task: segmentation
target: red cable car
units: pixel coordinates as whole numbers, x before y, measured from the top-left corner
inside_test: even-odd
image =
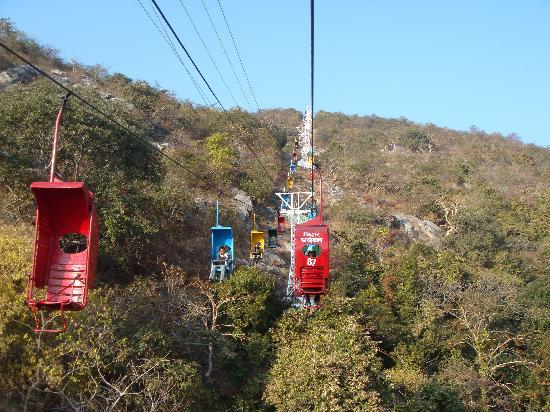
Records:
[[[320,308],[321,296],[326,294],[328,290],[330,282],[329,273],[329,257],[330,253],[329,234],[329,230],[327,225],[323,224],[322,201],[322,179],[319,171],[320,188],[319,214],[315,217],[301,224],[295,226],[294,250],[295,261],[294,270],[294,293],[296,297],[300,297],[304,306],[308,308]]]
[[[320,300],[322,295],[326,294],[329,286],[329,257],[330,251],[328,226],[322,223],[322,217],[319,216],[304,223],[295,226],[295,279],[294,291],[296,296],[303,298],[303,303],[305,307],[316,308],[320,307]]]
[[[279,233],[284,233],[285,231],[286,221],[285,216],[280,214],[280,212],[278,212],[277,220],[278,226],[277,224],[277,229]]]
[[[98,247],[98,222],[93,193],[87,189],[83,182],[64,182],[54,179],[58,133],[64,107],[66,103],[67,95],[58,114],[55,126],[52,166],[49,182],[35,182],[30,185],[35,196],[37,204],[33,267],[29,280],[26,303],[34,313],[36,325],[35,332],[47,332],[54,333],[66,331],[68,325],[63,312],[83,310],[88,300],[88,288],[92,287],[95,271]],[[59,329],[46,329],[37,316],[37,310],[52,311],[60,311],[63,327]]]

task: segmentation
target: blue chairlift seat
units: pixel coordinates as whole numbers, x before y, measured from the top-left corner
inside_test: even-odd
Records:
[[[307,218],[309,219],[312,219],[316,217],[317,215],[317,210],[314,208],[312,208],[312,210],[311,208],[307,214]]]
[[[216,202],[216,225],[211,228],[211,267],[209,280],[224,280],[230,276],[234,269],[234,241],[232,229],[231,227],[227,227],[219,225],[219,202]],[[223,260],[218,256],[220,247],[224,246],[228,250],[228,258]]]
[[[224,280],[230,276],[234,269],[234,242],[232,228],[218,225],[211,228],[211,270],[209,280]],[[229,246],[229,258],[225,261],[218,260],[218,251],[221,246]]]
[[[281,198],[284,200],[281,203],[281,207],[280,209],[281,211],[286,210],[290,210],[290,208],[288,205],[290,204],[291,200],[291,194],[281,194]]]

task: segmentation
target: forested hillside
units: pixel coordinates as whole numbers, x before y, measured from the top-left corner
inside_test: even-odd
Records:
[[[84,311],[71,313],[68,332],[55,335],[33,333],[34,319],[24,302],[32,258],[35,207],[29,183],[48,180],[54,119],[65,91],[0,50],[0,388],[0,410],[112,410],[443,411],[541,411],[548,410],[550,353],[550,150],[521,143],[516,137],[487,134],[475,127],[465,133],[398,119],[316,112],[314,133],[324,182],[325,217],[331,231],[331,289],[319,311],[291,308],[284,300],[288,251],[281,246],[257,266],[249,266],[247,252],[252,210],[257,213],[260,228],[276,226],[276,192],[284,186],[288,161],[303,114],[293,109],[269,109],[255,114],[233,109],[227,113],[180,100],[170,92],[107,70],[63,61],[55,50],[42,46],[19,31],[8,20],[0,20],[0,40],[121,122],[130,133],[71,97],[63,120],[57,170],[65,181],[85,181],[96,197],[100,224],[100,248],[95,286]],[[237,269],[229,281],[208,283],[210,243],[216,200],[222,202],[221,219],[236,232]],[[306,187],[305,174],[295,180],[298,187]],[[280,236],[282,246],[288,244],[288,233]],[[257,156],[274,180],[266,177]]]

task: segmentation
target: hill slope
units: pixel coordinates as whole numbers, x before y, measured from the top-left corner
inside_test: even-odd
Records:
[[[402,120],[317,112],[314,131],[325,184],[325,214],[332,231],[332,286],[322,309],[313,312],[286,307],[282,297],[288,253],[279,249],[259,267],[248,267],[244,258],[231,280],[217,284],[207,283],[209,236],[216,199],[222,202],[222,221],[235,229],[238,256],[246,256],[251,209],[258,213],[261,227],[274,226],[274,192],[284,183],[291,146],[303,114],[293,109],[268,109],[258,115],[234,110],[228,114],[180,100],[165,91],[102,69],[63,62],[51,48],[45,48],[16,30],[9,21],[1,20],[0,39],[131,128],[131,135],[72,98],[62,128],[58,172],[68,180],[84,180],[96,194],[101,223],[100,262],[96,285],[85,311],[73,314],[67,334],[39,337],[32,333],[32,315],[23,305],[32,252],[33,199],[28,189],[30,182],[47,178],[53,121],[62,91],[0,51],[0,189],[0,409],[181,410],[543,410],[548,407],[550,212],[550,150],[479,131],[460,132]],[[152,145],[184,165],[189,172],[152,149]],[[259,156],[274,181],[266,177],[255,156]],[[306,188],[305,173],[298,178],[296,186]]]

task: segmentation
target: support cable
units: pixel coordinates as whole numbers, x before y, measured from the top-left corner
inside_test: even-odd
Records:
[[[232,124],[236,125],[226,108],[223,105],[202,73],[175,31],[163,12],[160,8],[155,0],[151,0],[161,15],[163,19],[180,45],[198,73],[226,115]],[[262,168],[267,176],[275,186],[277,185],[276,181],[273,179],[257,155],[255,151],[247,141],[243,139],[242,141],[250,151]]]
[[[182,65],[192,82],[203,102],[205,106],[209,106],[212,104],[208,98],[204,93],[181,58],[181,57],[175,48],[171,40],[167,35],[166,31],[160,22],[160,28],[159,26],[142,3],[141,0],[137,0],[149,19],[163,38],[166,44],[169,46],[176,57]]]
[[[218,32],[209,12],[204,0],[201,0],[201,2],[210,22],[211,25],[221,46],[225,56],[237,81],[239,87],[246,101],[249,108],[253,111],[252,106],[251,106],[247,96],[245,93],[239,78],[231,60],[225,47]]]
[[[157,8],[152,8],[156,18],[158,25],[161,29],[168,43],[183,65],[183,62],[180,55],[177,51],[176,47],[173,42],[164,25],[156,9]],[[206,100],[208,101],[208,105],[212,107],[216,107],[216,103],[212,102],[207,93],[205,93],[199,85],[194,76],[191,75],[190,71],[186,65],[184,65],[185,70],[192,78],[195,83],[200,90],[204,95]]]
[[[125,131],[131,136],[134,136],[154,150],[194,177],[203,182],[206,182],[206,186],[212,189],[218,194],[222,194],[242,204],[248,208],[250,205],[236,198],[228,192],[214,185],[204,177],[197,174],[173,157],[167,154],[153,144],[140,134],[134,132],[128,127],[118,121],[112,116],[75,92],[67,87],[22,56],[1,42],[0,41],[0,46],[13,55],[31,67],[41,75],[51,81],[64,90],[69,93],[88,107],[101,115]]]
[[[314,155],[313,125],[314,111],[314,0],[310,0],[310,44],[311,60],[310,64],[311,88],[311,149],[312,162],[311,167],[311,193],[314,194],[314,175],[313,171]]]
[[[184,4],[182,0],[179,0],[179,2],[185,11],[190,22],[194,29],[196,34],[203,46],[205,50],[216,70],[219,76],[232,99],[235,104],[235,106],[240,108],[240,106],[236,100],[230,88],[222,74],[217,64],[211,54],[208,48],[198,30],[187,8]]]
[[[258,112],[260,111],[257,99],[253,89],[246,71],[237,46],[236,41],[231,30],[220,0],[218,0],[218,4],[226,25],[227,29],[229,33],[239,61],[241,67],[248,85],[251,93],[255,102]]]

